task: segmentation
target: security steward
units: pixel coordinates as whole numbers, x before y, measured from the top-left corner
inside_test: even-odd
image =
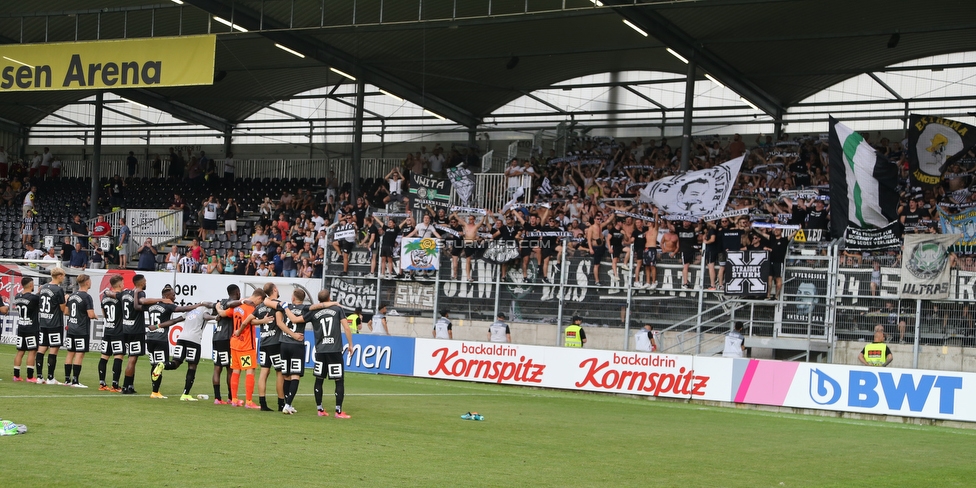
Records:
[[[352,333],[354,334],[358,333],[359,328],[362,321],[362,307],[356,307],[354,312],[345,318],[349,321],[349,325]]]
[[[564,346],[574,348],[582,348],[586,341],[585,333],[581,326],[582,318],[576,314],[572,319],[572,324],[566,327],[564,334]]]
[[[865,346],[858,357],[859,361],[865,366],[886,367],[893,361],[893,355],[891,351],[885,343],[884,325],[876,325],[874,332],[874,337],[873,342]]]

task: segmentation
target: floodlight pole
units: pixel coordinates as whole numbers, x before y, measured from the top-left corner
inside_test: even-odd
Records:
[[[352,181],[350,198],[350,202],[355,202],[359,191],[359,182],[361,169],[363,129],[364,117],[365,83],[361,76],[356,81],[356,98],[355,111],[354,134],[352,154]]]
[[[98,213],[98,202],[100,171],[100,162],[102,137],[101,136],[103,117],[103,91],[97,91],[95,99],[94,130],[93,149],[93,158],[91,172],[92,183],[91,186],[90,205],[89,218],[94,219]]]
[[[684,114],[682,129],[682,149],[680,161],[680,172],[686,172],[689,168],[689,157],[691,149],[691,139],[692,121],[694,105],[694,97],[696,70],[696,63],[694,55],[689,57],[688,66],[688,74],[686,80]]]

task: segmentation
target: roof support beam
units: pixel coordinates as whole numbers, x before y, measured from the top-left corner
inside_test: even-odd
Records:
[[[0,117],[0,130],[14,134],[20,135],[23,128],[24,127],[20,124]]]
[[[248,29],[282,29],[261,31],[260,35],[297,51],[328,66],[333,67],[393,93],[422,107],[465,126],[478,125],[481,118],[454,104],[429,93],[379,69],[364,64],[354,56],[316,39],[286,30],[288,26],[239,4],[229,6],[220,0],[185,0],[186,2],[214,15],[229,19],[235,24]]]
[[[883,81],[876,75],[872,72],[867,72],[868,76],[870,77],[899,101],[905,101],[903,97],[887,84]]]
[[[669,109],[655,100],[641,93],[632,87],[631,86],[623,85],[626,90],[632,93],[642,99],[654,105],[663,112]]]
[[[137,103],[151,107],[167,113],[177,118],[194,124],[198,124],[218,131],[223,133],[233,129],[233,124],[226,120],[195,108],[170,99],[151,90],[139,89],[130,89],[119,92],[112,92],[117,95]]]
[[[700,69],[712,75],[727,87],[753,103],[762,110],[771,115],[784,111],[780,101],[751,82],[745,76],[724,60],[701,46],[697,40],[679,28],[651,7],[633,8],[621,8],[625,6],[630,7],[630,2],[625,0],[603,0],[604,5],[614,6],[617,13],[653,36],[669,47],[689,60],[694,59]]]
[[[521,92],[526,96],[548,107],[553,109],[562,114],[567,114],[567,112],[563,109],[527,91],[522,90]]]

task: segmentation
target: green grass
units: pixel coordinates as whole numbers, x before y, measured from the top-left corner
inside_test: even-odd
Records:
[[[177,401],[185,370],[164,374],[163,391],[169,400],[149,400],[149,362],[140,361],[136,385],[141,395],[129,397],[97,391],[11,382],[13,347],[0,346],[3,380],[0,384],[0,417],[29,425],[28,435],[0,438],[0,478],[3,486],[194,486],[749,486],[971,486],[976,475],[976,431],[760,412],[593,394],[435,380],[355,374],[347,375],[345,408],[354,418],[347,420],[315,417],[311,374],[303,379],[295,417],[212,405],[212,401],[188,404]],[[193,393],[211,393],[211,363],[203,363]],[[82,382],[97,387],[96,354],[86,359]],[[483,422],[460,420],[460,414],[474,410],[486,416]],[[332,382],[326,382],[326,403],[330,409]]]

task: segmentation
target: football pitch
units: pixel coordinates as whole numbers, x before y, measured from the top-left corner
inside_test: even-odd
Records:
[[[164,373],[162,392],[168,400],[150,400],[149,362],[141,358],[135,382],[139,395],[129,396],[97,391],[97,354],[89,354],[81,376],[89,390],[11,382],[14,347],[0,345],[0,417],[28,425],[27,435],[0,437],[0,479],[3,486],[597,486],[972,486],[976,473],[976,430],[960,429],[794,415],[595,394],[363,374],[347,374],[345,409],[353,418],[316,417],[310,372],[303,378],[294,416],[212,405],[211,362],[202,362],[193,393],[211,394],[211,400],[189,403],[177,401],[186,369]],[[326,382],[324,402],[331,413],[333,382]],[[485,421],[463,421],[461,414],[477,410]],[[276,403],[272,386],[269,403]]]

